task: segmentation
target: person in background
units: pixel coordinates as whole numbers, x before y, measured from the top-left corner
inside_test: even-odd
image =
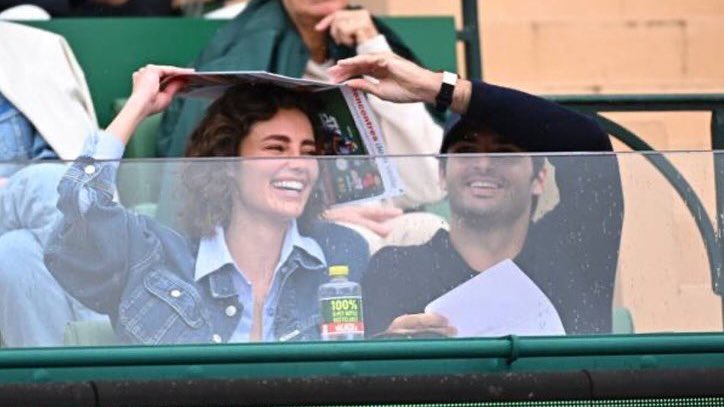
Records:
[[[218,7],[213,10],[209,11],[204,14],[204,18],[209,19],[232,19],[239,15],[243,11],[246,6],[248,2],[247,0],[228,0],[216,2],[221,3]]]
[[[58,35],[23,25],[0,21],[0,104],[0,335],[5,346],[46,346],[62,344],[63,332],[66,323],[71,320],[100,318],[69,297],[54,280],[43,264],[42,253],[53,225],[59,214],[56,208],[58,182],[66,167],[57,163],[42,163],[41,159],[73,159],[81,152],[85,136],[97,128],[95,113],[83,73],[66,41]]]
[[[60,158],[69,159],[76,156],[81,150],[85,134],[97,127],[95,112],[84,74],[65,39],[58,35],[24,25],[0,21],[0,61],[0,100],[0,160],[30,160]],[[0,177],[10,175],[0,169]]]
[[[455,334],[455,329],[440,315],[423,312],[426,305],[453,288],[504,260],[511,259],[543,292],[553,304],[567,333],[607,333],[611,332],[612,300],[623,216],[623,202],[618,165],[614,156],[550,156],[560,197],[558,205],[534,223],[532,216],[548,175],[541,156],[494,156],[498,153],[535,152],[612,152],[612,146],[606,133],[592,120],[549,101],[522,92],[477,81],[460,80],[443,83],[443,74],[428,71],[390,53],[360,56],[341,61],[328,72],[338,82],[366,74],[377,79],[377,83],[361,79],[350,79],[348,85],[397,102],[432,102],[446,88],[451,92],[450,108],[463,117],[446,132],[440,152],[449,156],[439,160],[440,179],[450,202],[450,231],[439,230],[428,242],[418,246],[384,248],[374,255],[362,284],[365,301],[365,317],[368,333],[412,334],[431,331],[447,335]]]
[[[8,10],[12,8],[30,5],[42,9],[52,17],[92,17],[133,16],[162,16],[178,14],[177,0],[0,0],[0,12]]]
[[[358,54],[363,55],[378,52],[392,52],[406,59],[417,61],[412,52],[392,30],[365,10],[350,8],[347,0],[251,0],[243,12],[219,31],[192,65],[198,71],[257,70],[323,81],[330,80],[326,70],[338,60]],[[402,209],[409,210],[440,200],[443,196],[437,182],[437,166],[434,159],[400,160],[399,171],[406,188],[405,196],[395,200],[395,206],[355,206],[330,210],[324,214],[327,219],[361,226],[356,229],[367,236],[373,247],[381,244],[371,242],[392,232],[388,220],[402,216]],[[423,103],[396,104],[371,96],[370,104],[380,121],[388,154],[433,154],[438,151],[442,138],[442,130]],[[201,101],[184,99],[175,101],[164,115],[158,145],[160,156],[173,157],[182,155],[191,131],[205,111],[206,104]]]

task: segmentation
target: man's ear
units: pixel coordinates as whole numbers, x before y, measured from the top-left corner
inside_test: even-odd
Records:
[[[547,169],[544,164],[540,169],[534,176],[532,182],[531,191],[532,195],[539,196],[543,193],[544,189],[545,182],[547,177]]]

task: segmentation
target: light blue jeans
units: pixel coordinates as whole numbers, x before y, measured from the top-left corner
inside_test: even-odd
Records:
[[[61,216],[56,207],[58,182],[68,168],[62,164],[47,163],[27,166],[10,177],[7,185],[0,188],[0,332],[4,347],[62,346],[65,327],[69,322],[79,320],[102,319],[106,317],[91,311],[69,296],[46,269],[43,259],[43,249],[56,220]]]
[[[7,177],[22,167],[22,161],[58,158],[56,154],[25,116],[19,111],[0,93],[0,177]]]

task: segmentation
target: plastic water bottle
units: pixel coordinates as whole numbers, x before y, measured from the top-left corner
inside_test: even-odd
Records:
[[[359,284],[348,280],[349,268],[345,265],[329,266],[330,281],[320,286],[318,292],[322,320],[321,331],[321,338],[325,341],[356,340],[364,339],[363,306],[361,288]]]

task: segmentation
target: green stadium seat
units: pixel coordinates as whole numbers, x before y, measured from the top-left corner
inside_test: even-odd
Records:
[[[624,307],[614,307],[613,312],[613,325],[612,330],[614,334],[631,334],[635,333],[635,329],[632,315],[628,308]]]
[[[120,343],[109,321],[105,320],[96,320],[92,321],[77,321],[69,323],[65,328],[64,337],[64,346],[92,346],[115,345]]]

